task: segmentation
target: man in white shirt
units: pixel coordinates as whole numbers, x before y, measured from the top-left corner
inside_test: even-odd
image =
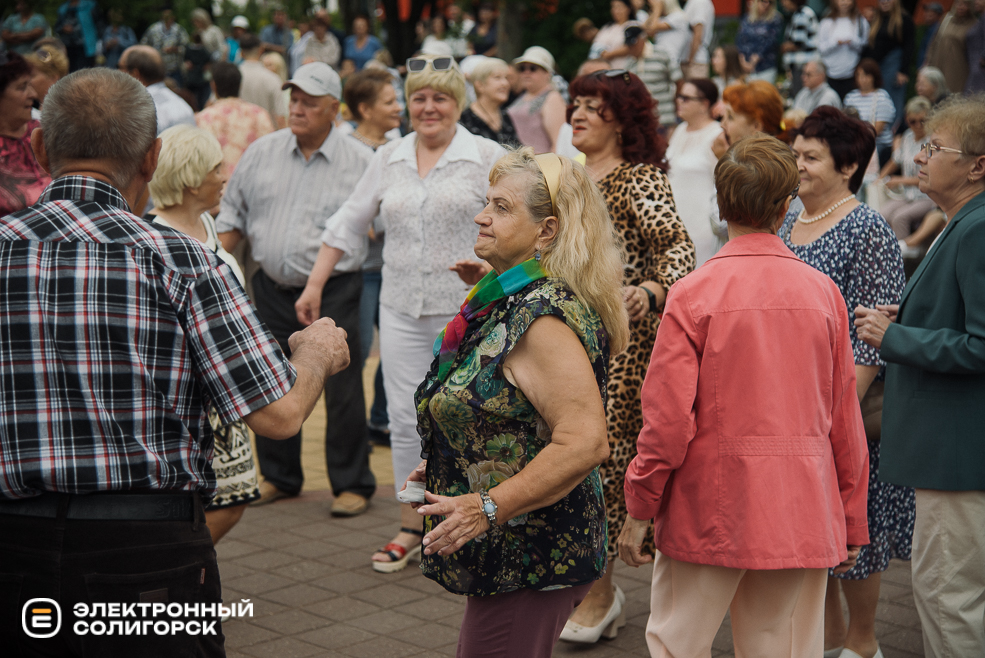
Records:
[[[321,246],[320,238],[327,218],[340,208],[363,175],[373,152],[333,128],[341,95],[341,79],[327,64],[316,62],[302,66],[283,88],[291,88],[290,127],[253,141],[239,161],[222,200],[217,226],[223,246],[231,251],[244,236],[249,240],[253,257],[261,267],[252,280],[258,314],[288,355],[290,335],[301,329],[294,306],[304,288]],[[370,469],[362,374],[357,366],[351,366],[329,379],[324,389],[327,415],[325,446],[328,475],[336,498],[330,511],[336,516],[351,516],[364,512],[375,489],[375,479]],[[346,331],[350,354],[360,354],[359,307],[362,285],[361,265],[366,254],[365,243],[360,251],[342,260],[323,289],[320,312]],[[300,493],[304,479],[301,464],[301,435],[280,442],[257,435],[257,457],[264,479],[259,504]]]
[[[167,88],[164,82],[165,70],[162,58],[159,52],[152,47],[144,45],[136,45],[125,50],[120,57],[118,68],[135,78],[146,87],[156,106],[158,134],[173,126],[183,124],[196,125],[193,109],[182,98]]]
[[[287,110],[282,92],[282,80],[278,75],[265,68],[259,60],[261,44],[258,36],[247,33],[240,40],[240,52],[243,61],[240,65],[242,79],[239,96],[243,100],[267,109],[274,127],[281,128],[287,127]]]
[[[686,80],[705,78],[709,78],[709,48],[712,40],[715,18],[715,11],[712,0],[687,0],[684,10],[692,30],[692,37],[689,51],[681,61],[682,71]]]
[[[829,105],[841,109],[842,104],[838,93],[827,84],[825,64],[818,60],[812,60],[803,65],[801,75],[803,87],[795,97],[793,107],[805,111],[809,116],[818,106]]]

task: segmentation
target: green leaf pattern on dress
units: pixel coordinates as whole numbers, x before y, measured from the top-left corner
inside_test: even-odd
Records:
[[[607,335],[597,313],[586,308],[560,279],[540,279],[504,300],[487,316],[469,326],[445,382],[438,381],[436,361],[417,393],[418,425],[424,453],[428,458],[427,489],[441,495],[454,496],[493,488],[523,469],[550,441],[550,429],[527,398],[502,375],[502,362],[530,324],[539,317],[549,314],[562,320],[577,334],[590,359],[604,401],[608,350]],[[606,568],[606,524],[601,480],[597,469],[558,503],[519,516],[473,540],[451,556],[424,556],[421,571],[450,591],[468,595],[491,595],[525,587],[541,590],[585,584],[598,578]],[[441,519],[426,516],[425,531],[430,531]]]

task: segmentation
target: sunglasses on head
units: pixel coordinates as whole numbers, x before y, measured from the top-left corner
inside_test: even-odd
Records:
[[[422,72],[429,64],[433,70],[438,72],[447,71],[453,68],[455,60],[451,57],[437,57],[433,59],[429,59],[417,57],[413,57],[406,60],[406,67],[409,72]]]
[[[613,78],[623,77],[622,78],[626,85],[631,85],[630,72],[624,69],[610,69],[606,70],[600,70],[593,73],[591,75],[600,77]]]

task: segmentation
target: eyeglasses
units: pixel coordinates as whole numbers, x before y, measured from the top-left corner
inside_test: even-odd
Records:
[[[626,85],[631,84],[630,72],[624,69],[610,69],[606,70],[600,70],[593,73],[591,75],[599,77],[613,78],[622,77],[622,78]]]
[[[689,101],[700,102],[706,100],[704,97],[692,96],[688,96],[683,94],[679,94],[675,96],[676,100],[684,101],[685,102]]]
[[[942,146],[928,142],[927,142],[922,149],[925,153],[928,160],[932,159],[933,153],[941,151],[955,153],[963,155],[970,155],[960,150]]]
[[[544,68],[533,64],[524,64],[517,65],[517,71],[520,73],[531,73],[541,71],[547,71]]]
[[[775,201],[774,200],[774,205],[780,203],[788,198],[792,201],[797,198],[799,192],[800,184],[798,183],[796,187],[787,195]]]
[[[406,66],[409,72],[422,72],[429,64],[435,72],[441,72],[451,70],[454,66],[454,59],[451,57],[437,57],[433,59],[429,59],[416,57],[413,57],[406,60]]]

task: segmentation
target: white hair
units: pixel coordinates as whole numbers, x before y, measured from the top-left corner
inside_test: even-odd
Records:
[[[159,208],[166,208],[181,203],[186,189],[200,186],[211,171],[223,161],[222,147],[213,134],[203,129],[188,125],[178,125],[166,130],[161,134],[162,146],[157,168],[153,178],[149,184],[150,194]]]

